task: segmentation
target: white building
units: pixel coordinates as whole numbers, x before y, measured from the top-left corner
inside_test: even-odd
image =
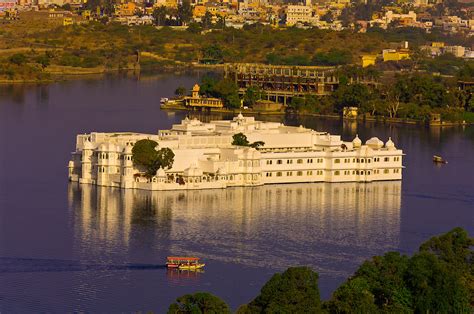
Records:
[[[286,26],[292,26],[298,23],[306,23],[314,25],[319,21],[319,16],[315,14],[312,6],[311,1],[307,0],[304,5],[287,5],[285,12],[286,16]]]
[[[388,180],[402,180],[402,150],[396,148],[391,139],[384,143],[376,137],[367,140],[364,146],[358,136],[351,142],[343,142],[339,136],[300,127],[286,126],[280,123],[256,121],[253,117],[245,117],[240,114],[232,120],[220,120],[207,123],[186,119],[169,130],[160,130],[157,135],[133,133],[92,133],[77,136],[76,149],[69,164],[69,180],[78,182],[106,186],[152,190],[176,190],[218,188],[224,188],[234,186],[257,186],[266,184],[308,182],[366,182]],[[140,167],[132,163],[132,148],[135,142],[142,139],[149,139],[157,142],[159,148],[169,147],[175,154],[173,167],[167,170],[159,169],[156,175],[151,178],[147,178]],[[244,133],[250,142],[263,141],[265,146],[256,149],[249,147],[232,145],[232,136],[238,133]]]

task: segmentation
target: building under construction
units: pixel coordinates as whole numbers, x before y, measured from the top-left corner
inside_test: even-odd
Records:
[[[244,94],[247,88],[251,86],[257,86],[264,91],[267,99],[281,103],[286,104],[290,101],[292,97],[303,97],[308,94],[321,96],[330,94],[338,88],[339,82],[338,67],[302,66],[268,65],[264,64],[242,63],[240,64],[226,64],[224,70],[225,77],[234,80],[238,86],[240,95]],[[358,83],[370,86],[377,86],[379,83],[372,78],[357,77],[355,78],[349,78],[349,84]]]
[[[269,65],[244,63],[242,64],[225,64],[225,77],[235,81],[239,88],[239,91],[242,95],[249,86],[257,86],[265,92],[267,99],[286,104],[289,99],[296,96],[305,96],[306,94],[321,95],[327,95],[333,92],[339,84],[339,80],[336,74],[336,67],[299,66]]]

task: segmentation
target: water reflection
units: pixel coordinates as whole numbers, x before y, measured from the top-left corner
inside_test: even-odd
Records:
[[[395,249],[399,246],[400,226],[401,182],[378,182],[367,184],[350,183],[338,184],[319,183],[311,184],[272,185],[251,188],[233,188],[221,190],[179,191],[155,192],[135,190],[124,190],[84,185],[70,184],[68,193],[74,225],[76,248],[83,259],[95,258],[104,261],[109,256],[125,254],[136,256],[134,252],[153,251],[153,258],[163,260],[168,255],[195,255],[205,259],[242,264],[249,266],[283,269],[291,265],[311,265],[323,273],[344,273],[341,263],[351,265],[383,250]]]

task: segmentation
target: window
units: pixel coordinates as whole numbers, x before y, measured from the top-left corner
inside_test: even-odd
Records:
[[[360,174],[363,175],[364,175],[364,171],[361,171]]]
[[[335,171],[334,175],[335,174],[336,175],[340,175],[340,171]]]
[[[277,164],[282,164],[282,160],[277,160]]]
[[[287,160],[287,164],[292,164],[293,162],[293,160]]]
[[[384,174],[388,174],[389,173],[389,169],[384,169]]]
[[[394,161],[399,161],[399,157],[394,157]]]
[[[308,159],[307,162],[309,163],[313,163],[313,159]]]
[[[394,172],[395,173],[399,173],[399,169],[394,169],[393,173]]]
[[[362,164],[363,163],[365,162],[365,159],[362,159],[360,160]]]
[[[318,158],[317,161],[318,163],[322,163],[323,161],[323,159],[322,158]]]
[[[357,162],[356,161],[355,157],[353,160],[353,163]]]
[[[290,171],[288,171],[287,174],[287,176],[292,176],[293,173]]]
[[[340,159],[336,159],[335,158],[334,163],[340,163]]]
[[[302,171],[298,171],[297,174],[297,176],[302,176],[303,174],[303,172]]]
[[[282,172],[277,172],[276,175],[277,177],[281,177],[282,176]]]
[[[307,174],[308,176],[313,174],[312,171],[307,171]]]
[[[385,157],[384,160],[386,162],[390,161],[390,158],[389,157]]]
[[[271,165],[272,164],[272,160],[267,160],[266,163],[267,165]]]
[[[297,162],[298,164],[302,164],[303,163],[303,159],[298,159]]]
[[[371,159],[367,159],[367,162],[370,163],[371,163]]]
[[[322,175],[323,173],[323,171],[322,170],[318,170],[317,173],[317,175]]]
[[[272,175],[272,173],[267,172],[266,175],[266,177],[271,177]]]

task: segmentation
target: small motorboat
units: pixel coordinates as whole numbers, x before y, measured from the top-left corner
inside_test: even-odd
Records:
[[[163,104],[167,103],[169,100],[170,99],[165,97],[160,99],[160,103]]]
[[[203,263],[199,263],[200,259],[196,257],[167,257],[167,262],[166,264],[167,268],[172,268],[182,270],[196,270],[201,269],[206,265]]]
[[[447,164],[448,162],[440,156],[434,155],[433,158],[433,162],[438,163]]]

